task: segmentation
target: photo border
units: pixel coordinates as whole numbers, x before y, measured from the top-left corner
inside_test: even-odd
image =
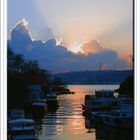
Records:
[[[140,139],[140,131],[139,133],[140,127],[140,112],[139,108],[140,104],[140,84],[139,86],[140,78],[139,80],[140,76],[140,37],[139,39],[140,33],[140,13],[139,15],[140,11],[140,0],[135,0],[135,51],[134,55],[135,61],[135,80],[134,78],[135,82],[135,127],[134,131],[135,129],[134,135],[135,133],[135,139],[138,140]]]
[[[0,6],[0,15],[1,13],[0,20],[1,21],[0,26],[0,66],[0,89],[0,123],[1,127],[0,128],[0,132],[1,140],[7,140],[7,0],[1,0]],[[140,131],[139,133],[140,127],[140,112],[139,108],[140,104],[140,81],[140,62],[139,64],[140,58],[140,16],[140,0],[133,0],[134,4],[133,8],[133,25],[134,33],[133,37],[134,47],[134,76],[135,98],[135,112],[134,116],[135,116],[134,136],[135,140],[140,140]]]
[[[1,14],[1,25],[0,23],[1,27],[1,50],[0,59],[1,63],[0,64],[1,64],[0,68],[1,76],[0,74],[1,79],[0,84],[1,84],[1,88],[0,91],[1,89],[0,108],[0,113],[1,117],[0,115],[1,130],[0,134],[1,140],[7,140],[7,0],[1,0],[1,8],[0,6]]]

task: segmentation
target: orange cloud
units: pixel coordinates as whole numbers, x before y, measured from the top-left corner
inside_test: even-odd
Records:
[[[101,51],[105,50],[105,48],[103,48],[97,40],[92,40],[94,41],[84,43],[81,47],[82,50],[87,54],[93,53],[97,53]]]
[[[119,55],[119,59],[123,60],[127,62],[127,66],[128,68],[132,68],[133,66],[133,58],[132,54],[131,54],[128,52],[120,54]]]

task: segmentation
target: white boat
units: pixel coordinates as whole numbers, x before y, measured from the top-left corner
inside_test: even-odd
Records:
[[[46,95],[46,99],[47,103],[49,101],[56,101],[57,99],[57,93],[53,92],[49,93]]]
[[[114,92],[113,90],[96,90],[95,93],[95,95],[86,95],[85,98],[85,104],[82,105],[83,110],[88,111],[101,111],[108,110],[112,110],[112,108],[117,108],[118,103],[115,97],[113,96]]]
[[[134,114],[134,110],[133,105],[123,104],[120,105],[120,110],[116,110],[105,112],[92,112],[92,118],[97,121],[110,126],[125,128],[133,128],[133,122]]]
[[[32,108],[31,112],[32,116],[35,120],[38,119],[42,119],[45,115],[48,109],[48,104],[47,106],[46,100],[37,100],[32,103]]]
[[[24,111],[22,110],[12,110],[8,112],[10,113],[9,114],[10,116],[8,122],[8,135],[10,140],[37,140],[36,136],[35,135],[35,125],[33,119],[27,119],[23,117],[25,117],[24,115]]]
[[[45,100],[37,100],[32,103],[33,109],[40,110],[46,110],[47,109],[47,105]]]
[[[18,119],[14,120],[11,120],[8,122],[9,128],[11,139],[12,140],[37,140],[36,135],[35,137],[35,132],[34,121],[31,119]]]
[[[120,103],[121,104],[133,104],[133,99],[129,97],[130,98],[123,96],[115,97],[114,92],[113,90],[107,90],[103,89],[101,90],[97,90],[95,91],[95,95],[86,95],[85,98],[85,104],[82,105],[83,110],[87,111],[85,112],[97,111],[114,110],[118,109]]]

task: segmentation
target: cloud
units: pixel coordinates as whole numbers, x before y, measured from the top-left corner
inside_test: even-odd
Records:
[[[99,68],[99,63],[103,62],[102,63],[104,69],[117,69],[128,68],[128,64],[126,59],[122,59],[122,58],[118,56],[117,52],[110,49],[105,48],[96,40],[94,40],[90,42],[86,42],[82,44],[80,46],[86,55],[82,53],[73,53],[67,49],[68,47],[64,46],[66,45],[61,44],[62,38],[59,42],[56,38],[52,38],[46,41],[38,40],[33,39],[29,29],[27,25],[28,25],[25,19],[24,19],[15,24],[17,25],[13,27],[11,31],[11,37],[8,43],[15,53],[22,53],[25,57],[27,59],[33,59],[38,60],[39,63],[41,67],[52,71],[53,72],[75,71],[84,70],[94,70]]]
[[[11,35],[10,37],[11,39],[10,41],[10,45],[14,47],[14,49],[16,52],[20,52],[24,50],[25,48],[26,47],[32,43],[33,41],[32,35],[31,35],[30,31],[27,26],[28,24],[28,22],[24,19],[20,20],[10,31]]]
[[[106,50],[108,49],[103,48],[100,43],[96,40],[92,40],[94,41],[84,43],[83,45],[82,43],[81,49],[87,54],[91,54],[92,53],[93,54],[101,52]]]
[[[127,67],[132,68],[133,67],[132,64],[133,58],[132,54],[131,54],[128,52],[120,54],[119,53],[119,57],[122,61],[123,60],[127,62]]]

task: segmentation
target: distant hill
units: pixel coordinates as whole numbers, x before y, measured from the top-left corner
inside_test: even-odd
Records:
[[[103,70],[101,71],[83,71],[69,72],[65,73],[53,74],[52,77],[54,78],[58,77],[62,79],[65,83],[74,85],[79,84],[86,84],[84,85],[91,84],[119,84],[124,81],[127,77],[133,75],[133,70],[122,70],[124,71],[118,70]]]

